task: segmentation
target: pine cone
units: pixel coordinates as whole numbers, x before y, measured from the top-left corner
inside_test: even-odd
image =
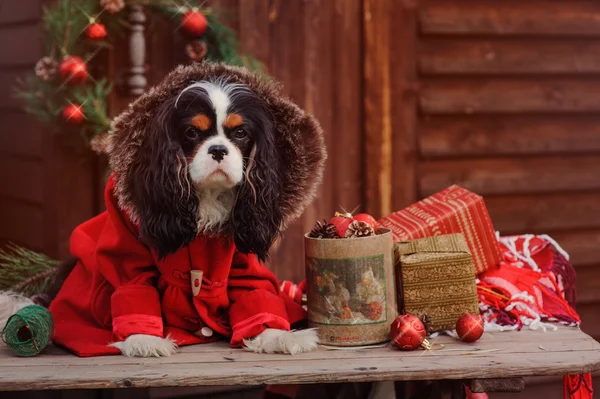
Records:
[[[35,74],[39,77],[44,80],[49,80],[53,78],[56,74],[58,65],[56,61],[51,58],[46,56],[42,58],[36,63],[35,68]]]
[[[208,46],[204,40],[194,40],[186,45],[186,52],[190,59],[195,62],[202,61],[207,54],[208,50]]]
[[[316,238],[323,238],[332,239],[339,238],[336,231],[335,225],[328,223],[324,218],[323,222],[317,221],[314,227],[310,232],[309,237]]]
[[[116,13],[122,10],[125,6],[125,1],[123,0],[100,0],[100,5],[107,11],[112,14]]]
[[[348,229],[346,232],[346,238],[354,238],[365,237],[375,235],[375,232],[372,226],[365,222],[361,221],[356,221],[356,220],[349,224]]]

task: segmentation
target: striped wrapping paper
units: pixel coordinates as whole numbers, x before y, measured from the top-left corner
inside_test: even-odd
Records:
[[[473,257],[475,268],[475,273],[478,274],[498,265],[501,258],[497,237],[482,197],[459,186],[455,185],[388,216],[378,221],[380,227],[391,229],[395,243],[415,239],[446,234],[463,233]]]

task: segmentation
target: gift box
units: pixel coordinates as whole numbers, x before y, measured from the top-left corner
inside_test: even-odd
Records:
[[[390,229],[393,234],[394,241],[398,242],[445,234],[462,233],[466,240],[473,258],[476,274],[498,265],[501,259],[499,247],[496,235],[482,197],[456,185],[454,185],[442,191],[378,221],[379,226]]]
[[[450,234],[397,243],[395,245],[396,263],[399,291],[399,312],[427,318],[426,326],[429,333],[438,331],[455,329],[456,320],[464,313],[479,314],[479,310],[473,260],[466,241],[462,234]]]

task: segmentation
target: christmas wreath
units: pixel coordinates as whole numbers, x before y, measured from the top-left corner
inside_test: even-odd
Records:
[[[200,6],[199,0],[176,1],[170,0],[59,0],[44,9],[42,24],[44,32],[46,55],[37,62],[34,72],[20,80],[15,92],[18,97],[24,100],[24,109],[56,131],[79,132],[87,145],[97,152],[104,152],[103,143],[111,122],[107,107],[107,98],[113,88],[106,79],[94,78],[87,66],[102,49],[111,47],[111,41],[120,39],[128,25],[126,17],[126,6],[143,5],[145,9],[165,15],[188,40],[186,51],[191,61],[200,61],[204,59],[257,68],[259,64],[251,58],[239,55],[236,50],[237,44],[234,32],[219,22],[219,13],[217,9]]]

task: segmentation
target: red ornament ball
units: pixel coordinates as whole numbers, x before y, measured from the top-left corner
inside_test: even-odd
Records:
[[[392,324],[391,327],[390,337],[394,345],[401,350],[413,350],[419,347],[424,342],[426,335],[426,330],[424,325],[418,317],[406,314],[397,317]]]
[[[82,123],[85,118],[81,105],[74,104],[70,104],[64,108],[62,112],[62,116],[64,121],[69,124],[73,125],[77,125]]]
[[[376,219],[372,216],[370,215],[365,213],[361,213],[354,216],[354,220],[364,222],[370,225],[373,229],[377,230],[377,223]]]
[[[479,315],[473,314],[464,314],[457,320],[456,327],[456,331],[460,339],[465,342],[474,342],[478,340],[483,334],[484,330],[484,324],[482,319]]]
[[[69,56],[62,61],[59,66],[59,72],[63,80],[70,84],[78,84],[82,83],[86,80],[88,75],[87,70],[87,66],[83,59],[77,56]]]
[[[87,27],[86,31],[86,35],[88,39],[96,41],[104,40],[107,36],[106,26],[100,23],[92,23]]]
[[[344,214],[336,213],[336,216],[335,216],[329,220],[329,223],[334,225],[337,233],[340,238],[346,238],[346,232],[348,231],[348,227],[354,220],[350,214]]]
[[[182,18],[181,28],[184,33],[190,37],[194,38],[202,36],[205,32],[208,26],[208,22],[206,18],[203,13],[197,10],[193,9],[184,14]]]

